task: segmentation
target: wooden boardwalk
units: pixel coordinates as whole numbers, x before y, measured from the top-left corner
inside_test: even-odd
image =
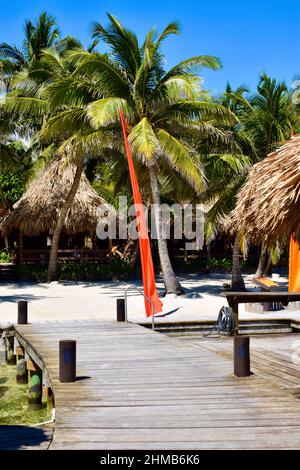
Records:
[[[43,359],[54,389],[56,409],[56,422],[51,449],[245,449],[300,448],[300,401],[257,374],[245,379],[232,377],[232,361],[205,347],[198,347],[155,333],[135,324],[120,324],[109,322],[51,322],[16,327],[18,334],[30,345],[31,353]],[[78,355],[77,382],[62,385],[58,380],[58,343],[59,339],[76,339]]]
[[[272,382],[279,387],[288,391],[288,392],[300,397],[300,333],[292,335],[279,335],[267,335],[251,336],[250,342],[251,360],[251,370],[256,374]],[[233,356],[232,339],[226,337],[218,338],[214,338],[209,337],[205,338],[198,336],[184,336],[180,340],[198,347],[207,349],[231,360]]]

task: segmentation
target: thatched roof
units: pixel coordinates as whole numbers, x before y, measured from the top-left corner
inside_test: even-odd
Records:
[[[233,215],[235,226],[250,240],[258,242],[264,242],[269,245],[284,241],[294,232],[299,239],[300,231],[300,135],[299,133],[262,161],[254,165],[245,184],[238,194],[237,205]]]
[[[55,160],[38,178],[31,183],[28,189],[22,197],[14,206],[12,211],[5,217],[0,226],[2,233],[6,235],[10,233],[13,229],[19,229],[24,235],[31,236],[37,236],[44,232],[52,234],[61,208],[71,187],[75,173],[75,164],[64,165],[61,161]],[[72,206],[67,216],[66,222],[63,230],[70,235],[82,232],[95,232],[97,223],[101,220],[104,223],[111,210],[102,198],[94,191],[85,175],[83,174]]]

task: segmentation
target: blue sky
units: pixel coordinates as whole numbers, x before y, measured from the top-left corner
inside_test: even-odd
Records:
[[[35,19],[43,9],[56,16],[63,34],[76,35],[88,45],[92,21],[96,20],[106,24],[105,12],[110,12],[117,16],[124,24],[135,31],[141,39],[152,26],[156,26],[161,30],[170,20],[180,20],[182,32],[180,37],[173,37],[165,43],[165,51],[169,67],[189,56],[204,54],[211,54],[220,57],[223,63],[223,70],[216,72],[203,72],[206,87],[216,93],[222,92],[228,79],[234,87],[244,82],[254,91],[259,74],[262,70],[279,79],[284,79],[291,86],[293,76],[300,73],[300,0],[216,0],[212,1],[204,0],[47,0],[11,0],[7,2],[1,0],[0,41],[19,44],[22,39],[22,28],[25,18]]]

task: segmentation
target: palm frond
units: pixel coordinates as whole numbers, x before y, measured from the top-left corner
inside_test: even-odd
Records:
[[[162,79],[162,82],[164,82],[170,78],[177,75],[182,75],[186,73],[191,73],[196,74],[204,68],[208,68],[214,70],[220,69],[222,65],[220,59],[216,57],[207,55],[202,55],[200,56],[196,56],[185,60],[176,65],[168,71]]]
[[[205,183],[204,184],[205,178],[200,163],[200,158],[198,158],[195,152],[190,149],[178,139],[168,133],[163,129],[158,129],[156,134],[162,151],[165,158],[168,160],[169,164],[185,178],[187,182],[193,186],[197,192],[203,191]]]
[[[153,161],[155,157],[157,151],[158,143],[155,133],[149,121],[144,117],[136,126],[132,128],[128,139],[134,152],[139,155],[147,161]]]
[[[90,103],[87,107],[87,114],[93,127],[96,128],[120,121],[120,112],[122,111],[129,122],[132,117],[132,111],[126,100],[122,98],[106,98]]]
[[[178,22],[174,21],[169,23],[159,36],[157,42],[159,44],[171,35],[179,35],[180,33],[180,27]]]
[[[107,14],[110,22],[108,28],[106,29],[99,23],[94,23],[93,28],[93,37],[101,39],[108,44],[117,63],[133,78],[141,63],[140,50],[137,37],[133,32],[123,27],[117,18],[110,14]]]
[[[4,109],[8,112],[20,115],[41,116],[45,116],[49,110],[48,103],[41,99],[25,97],[11,96],[7,96],[4,101]]]

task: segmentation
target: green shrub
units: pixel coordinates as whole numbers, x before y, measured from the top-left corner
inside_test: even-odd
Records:
[[[19,265],[17,269],[19,279],[22,280],[26,281],[41,282],[45,282],[47,278],[47,269],[45,266],[37,265],[29,265],[23,264],[25,265]]]
[[[221,270],[227,272],[231,272],[232,268],[232,260],[229,258],[212,258],[210,261],[209,266],[211,270]]]
[[[78,263],[74,263],[67,261],[58,264],[58,279],[61,281],[85,281],[89,282],[117,280],[125,281],[140,278],[140,271],[136,268],[131,268],[129,264],[121,260],[113,260],[110,265],[106,265],[88,262]],[[17,268],[20,280],[27,280],[37,282],[45,282],[47,279],[47,267],[38,265],[22,265]]]
[[[11,251],[5,249],[0,251],[0,263],[11,263],[12,261],[12,255]]]

